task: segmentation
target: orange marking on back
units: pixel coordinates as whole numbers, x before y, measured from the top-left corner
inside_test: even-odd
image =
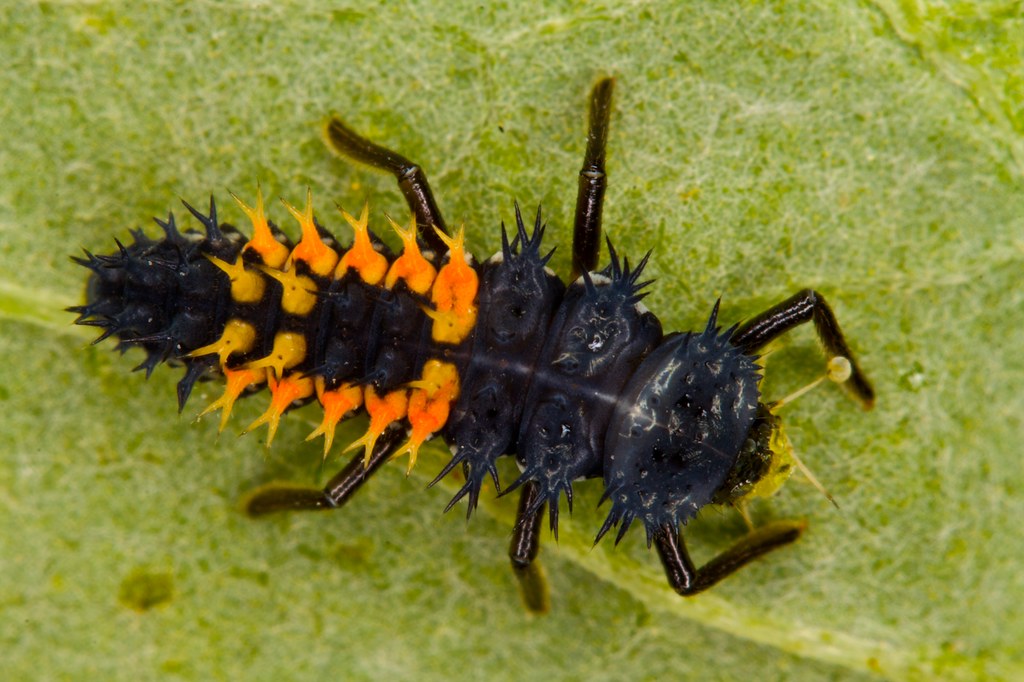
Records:
[[[283,199],[281,201],[287,209],[300,224],[302,231],[302,238],[292,251],[289,257],[289,263],[293,265],[298,261],[304,262],[314,274],[325,277],[330,275],[338,261],[338,254],[324,243],[318,231],[313,217],[312,196],[311,189],[307,188],[306,206],[302,212]]]
[[[264,265],[274,268],[282,267],[288,258],[289,252],[288,248],[276,239],[270,229],[264,210],[264,202],[261,188],[258,184],[256,205],[254,209],[247,205],[236,195],[232,193],[231,195],[251,221],[253,226],[253,236],[242,249],[243,253],[248,250],[253,251],[259,255]]]
[[[267,378],[266,371],[262,369],[255,370],[249,369],[241,369],[235,370],[224,368],[223,372],[225,377],[225,389],[223,395],[208,406],[198,415],[198,419],[221,408],[222,412],[218,432],[223,431],[231,414],[235,402],[248,387],[264,383]]]
[[[416,462],[419,448],[444,426],[449,416],[451,403],[457,398],[459,390],[459,380],[456,368],[452,364],[430,359],[424,366],[421,380],[408,384],[412,388],[408,408],[408,420],[411,426],[410,438],[391,457],[395,458],[409,453],[408,476]]]
[[[449,249],[449,261],[440,269],[431,291],[431,297],[435,310],[429,315],[434,321],[432,336],[435,341],[454,344],[460,343],[468,337],[476,323],[477,309],[475,302],[479,284],[477,272],[466,262],[466,254],[464,248],[464,228],[460,228],[454,237],[450,237],[435,226],[435,231]]]
[[[268,409],[242,432],[247,433],[264,424],[268,424],[268,431],[266,446],[270,447],[279,425],[281,418],[285,411],[297,401],[310,397],[314,391],[313,379],[306,377],[302,377],[291,375],[278,380],[272,376],[268,376],[268,383],[271,393],[271,403]]]
[[[316,377],[314,381],[318,398],[323,408],[324,417],[321,423],[305,440],[309,441],[320,435],[324,435],[324,458],[326,458],[332,445],[336,426],[344,417],[347,413],[360,407],[363,402],[363,388],[354,384],[346,383],[334,390],[326,390],[323,377]]]
[[[356,270],[364,282],[374,286],[378,285],[385,276],[388,269],[388,260],[373,248],[368,229],[368,204],[364,204],[360,217],[356,219],[345,211],[339,208],[343,216],[353,229],[355,234],[352,246],[342,257],[334,274],[335,279],[342,279],[350,269]]]
[[[386,216],[392,227],[402,240],[404,247],[401,256],[392,263],[385,280],[386,289],[392,289],[399,279],[404,279],[410,291],[422,295],[427,294],[438,272],[432,264],[423,257],[417,242],[417,232],[415,215],[411,219],[410,226],[404,231],[390,216]]]
[[[371,386],[366,386],[364,390],[364,405],[370,417],[370,423],[366,434],[345,448],[345,452],[357,449],[361,447],[365,448],[364,457],[364,466],[368,466],[376,441],[391,423],[401,420],[405,417],[408,409],[408,391],[402,389],[390,392],[381,398]]]

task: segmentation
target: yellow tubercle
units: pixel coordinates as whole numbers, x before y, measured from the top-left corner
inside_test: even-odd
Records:
[[[216,353],[219,357],[220,363],[223,368],[229,357],[235,353],[245,353],[251,350],[256,338],[256,330],[250,323],[237,319],[231,319],[226,324],[221,336],[216,342],[189,352],[185,357],[198,357]]]
[[[460,228],[454,237],[449,237],[435,227],[436,232],[449,249],[449,260],[438,273],[431,291],[431,300],[434,305],[434,311],[427,311],[434,322],[432,329],[432,338],[440,343],[458,344],[465,340],[472,331],[476,323],[477,309],[475,302],[478,289],[478,277],[476,272],[466,261],[466,254],[464,248],[464,228]]]
[[[253,235],[243,248],[243,252],[252,251],[259,255],[264,265],[273,268],[279,268],[283,266],[289,256],[289,249],[275,238],[270,228],[265,215],[263,195],[259,184],[257,190],[257,199],[255,208],[247,206],[239,197],[232,193],[231,195],[242,210],[251,220],[253,227]]]
[[[350,249],[342,256],[334,275],[335,279],[342,279],[350,269],[356,270],[364,282],[375,287],[383,280],[388,269],[388,260],[373,248],[368,229],[368,204],[364,204],[359,220],[355,218],[345,211],[340,209],[343,216],[354,230],[354,240]]]
[[[273,368],[276,377],[282,377],[286,369],[290,369],[296,366],[306,358],[306,341],[303,335],[293,332],[278,332],[275,337],[272,351],[269,356],[250,362],[245,366],[250,369]]]
[[[287,313],[297,316],[303,317],[307,315],[314,309],[317,299],[316,293],[317,287],[315,282],[308,276],[296,274],[294,270],[284,271],[267,268],[260,268],[266,275],[281,283],[283,288],[281,302],[281,308]]]
[[[306,208],[301,211],[283,199],[281,201],[287,209],[300,224],[302,232],[301,240],[292,251],[288,260],[293,266],[296,261],[304,262],[314,274],[325,277],[330,275],[338,261],[338,254],[323,242],[316,227],[313,214],[311,189],[307,188]]]
[[[364,458],[364,466],[368,466],[376,442],[379,437],[390,424],[405,418],[408,408],[408,391],[402,389],[390,392],[382,397],[378,395],[371,385],[364,388],[364,405],[370,417],[370,423],[366,434],[345,448],[345,452],[365,447]]]
[[[297,401],[310,397],[314,391],[313,380],[308,377],[288,376],[278,380],[271,376],[267,380],[271,393],[271,403],[269,408],[242,432],[247,433],[264,424],[268,424],[268,433],[266,443],[267,448],[271,445],[284,412]]]
[[[231,286],[231,296],[234,301],[240,303],[257,303],[262,299],[265,288],[265,283],[261,275],[246,268],[244,261],[241,257],[236,258],[235,263],[229,263],[209,254],[205,254],[207,259],[221,270],[228,275]]]
[[[314,382],[318,398],[323,408],[324,417],[321,423],[306,439],[308,441],[322,435],[324,436],[324,458],[326,458],[332,446],[336,427],[347,413],[360,407],[363,402],[363,389],[359,386],[347,383],[334,390],[326,390],[323,377],[316,377]]]
[[[403,230],[397,223],[388,216],[387,218],[395,232],[403,240],[403,253],[391,265],[385,280],[386,289],[392,289],[399,279],[404,279],[410,291],[424,296],[429,290],[437,274],[436,270],[431,263],[424,258],[417,243],[417,231],[415,215],[412,217],[409,228]]]
[[[245,369],[233,370],[224,368],[225,382],[225,389],[223,395],[204,409],[196,418],[200,418],[217,410],[222,410],[218,431],[223,431],[231,414],[235,402],[249,386],[261,384],[266,381],[266,372],[262,369],[257,370]]]
[[[411,426],[410,438],[391,457],[395,458],[408,453],[410,459],[407,468],[407,476],[416,463],[419,448],[444,426],[449,416],[451,403],[457,398],[459,390],[459,382],[457,370],[453,365],[436,360],[430,360],[424,366],[421,379],[408,385],[413,389],[410,393],[407,418]]]

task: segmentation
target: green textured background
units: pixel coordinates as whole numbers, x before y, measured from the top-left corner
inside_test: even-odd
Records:
[[[1024,23],[1021,3],[678,3],[640,3],[354,4],[265,2],[215,4],[21,3],[0,8],[0,336],[0,669],[5,679],[413,679],[544,677],[548,679],[1022,679],[1024,469],[1021,465],[1024,220]],[[216,192],[227,220],[241,221],[225,190],[251,197],[258,179],[268,194],[300,202],[308,185],[328,226],[340,227],[331,202],[355,209],[369,195],[378,226],[384,212],[405,215],[392,180],[328,156],[317,135],[322,116],[336,110],[366,135],[406,152],[427,169],[450,223],[463,221],[479,256],[493,252],[513,199],[544,206],[564,273],[589,85],[606,72],[618,76],[605,224],[624,252],[656,251],[650,270],[659,280],[648,302],[671,329],[701,325],[718,295],[727,321],[746,317],[806,285],[827,295],[879,391],[878,409],[867,414],[832,386],[786,408],[792,441],[842,505],[838,511],[801,480],[753,510],[756,521],[805,517],[811,528],[802,540],[689,602],[673,596],[636,530],[620,547],[589,545],[600,520],[597,482],[580,485],[576,513],[541,553],[553,587],[553,613],[540,619],[523,612],[505,556],[512,501],[492,502],[467,526],[460,512],[440,515],[451,489],[423,490],[444,459],[436,448],[407,480],[402,466],[387,467],[344,512],[250,522],[238,509],[245,491],[270,480],[323,481],[318,443],[299,444],[316,417],[309,409],[288,417],[273,448],[230,435],[262,411],[263,399],[251,399],[219,440],[215,420],[189,423],[217,387],[203,387],[181,418],[175,414],[174,371],[159,369],[148,384],[105,344],[94,348],[60,308],[78,302],[85,273],[66,258],[81,246],[104,251],[153,216]],[[801,329],[771,357],[765,391],[775,398],[812,379],[822,367],[812,333]],[[704,560],[744,532],[736,513],[709,511],[687,531],[695,555]]]

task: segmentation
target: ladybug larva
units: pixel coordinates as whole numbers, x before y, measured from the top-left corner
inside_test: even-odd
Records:
[[[423,443],[438,435],[446,440],[453,454],[433,482],[460,468],[466,479],[445,510],[465,499],[470,514],[488,478],[501,492],[521,491],[509,555],[529,609],[544,611],[549,601],[535,563],[544,513],[556,536],[562,497],[571,511],[574,481],[600,477],[609,511],[596,539],[617,528],[616,543],[637,520],[657,550],[673,590],[684,596],[704,590],[770,550],[796,541],[803,524],[783,521],[753,531],[701,568],[692,564],[680,529],[707,504],[739,504],[781,486],[794,462],[773,403],[761,399],[758,353],[771,341],[797,326],[812,321],[830,362],[830,375],[869,409],[875,396],[822,295],[806,289],[738,325],[719,327],[717,302],[700,331],[668,333],[642,302],[650,282],[642,279],[650,252],[633,265],[608,243],[608,264],[597,270],[606,177],[604,163],[614,80],[602,79],[591,92],[588,145],[579,179],[572,248],[573,272],[567,285],[548,268],[540,211],[529,229],[517,207],[511,237],[502,224],[501,251],[482,263],[472,260],[461,232],[449,232],[422,169],[407,159],[360,136],[338,119],[329,120],[324,136],[335,152],[395,175],[412,214],[407,227],[390,222],[403,247],[396,255],[371,230],[366,206],[359,217],[341,211],[355,238],[345,247],[317,221],[309,193],[303,208],[285,204],[302,231],[296,245],[267,218],[261,191],[252,206],[234,197],[252,224],[251,238],[219,220],[212,197],[208,214],[184,204],[205,231],[178,231],[173,214],[158,223],[165,233],[158,240],[134,230],[132,243],[110,254],[74,258],[91,271],[85,304],[71,308],[80,324],[102,328],[99,340],[114,336],[120,349],[142,347],[146,375],[165,360],[185,367],[177,387],[180,409],[199,379],[222,377],[225,392],[203,412],[220,411],[223,429],[237,398],[268,387],[270,406],[247,430],[267,425],[269,443],[284,412],[315,400],[323,409],[322,421],[309,437],[323,437],[326,457],[339,422],[362,412],[369,416],[366,434],[345,447],[354,457],[322,490],[271,486],[256,491],[246,506],[252,516],[287,510],[339,508],[386,460],[405,456],[410,470]],[[514,455],[522,473],[502,489],[496,461]]]

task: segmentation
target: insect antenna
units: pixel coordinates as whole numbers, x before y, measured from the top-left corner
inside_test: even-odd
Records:
[[[829,360],[825,373],[808,384],[779,400],[773,402],[768,405],[771,412],[775,413],[784,406],[793,402],[798,398],[812,390],[827,379],[839,384],[843,383],[851,376],[852,367],[848,359],[842,356],[835,356]],[[839,505],[834,498],[819,480],[794,451],[789,452],[793,462],[810,483],[820,492],[838,509]]]

